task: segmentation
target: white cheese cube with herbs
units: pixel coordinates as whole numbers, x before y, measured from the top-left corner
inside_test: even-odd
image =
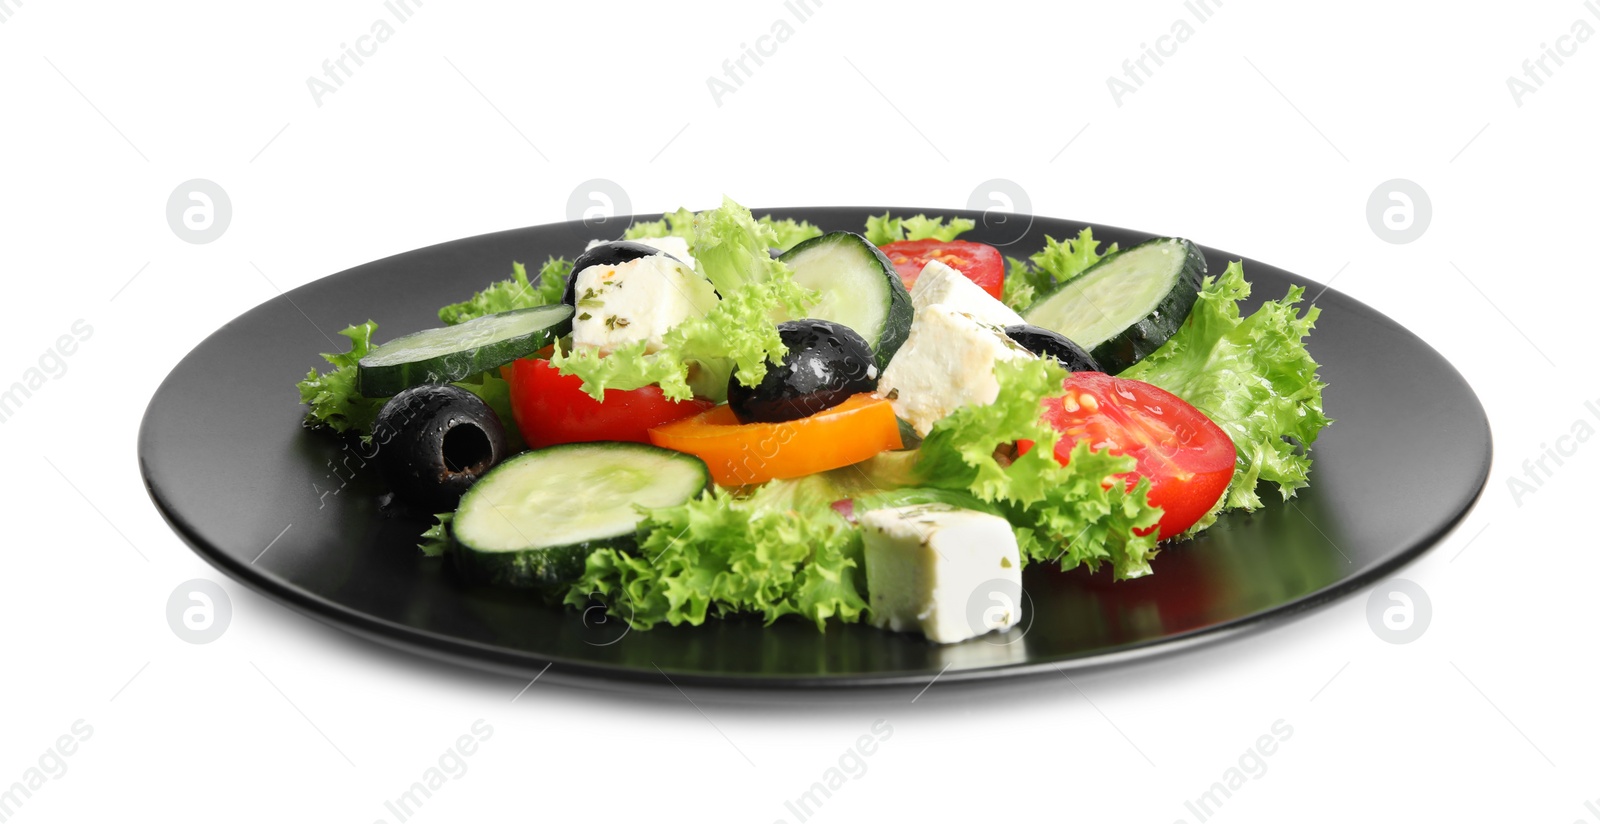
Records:
[[[641,244],[665,253],[680,260],[692,269],[696,264],[694,259],[691,255],[688,241],[681,237],[673,235],[664,237],[638,238],[629,241]],[[590,249],[612,241],[595,239],[590,241],[585,250]]]
[[[604,355],[637,341],[646,341],[646,352],[653,352],[662,348],[664,335],[684,320],[703,315],[715,306],[717,299],[714,287],[690,267],[663,253],[616,264],[596,264],[574,274],[575,311],[572,338],[574,348],[592,348]]]
[[[900,632],[919,632],[935,643],[947,644],[1010,628],[1021,622],[1021,559],[1011,523],[999,516],[937,504],[875,509],[860,517],[872,625]]]
[[[876,394],[889,399],[896,415],[910,424],[921,435],[926,436],[936,422],[963,406],[994,403],[1000,389],[992,371],[998,362],[1037,357],[1007,337],[999,326],[982,323],[958,307],[935,303],[919,310],[906,340],[884,370]]]
[[[941,304],[957,308],[981,322],[1003,327],[1027,323],[1020,315],[991,295],[957,270],[938,260],[930,260],[921,271],[910,292],[914,312],[919,314],[927,306]]]

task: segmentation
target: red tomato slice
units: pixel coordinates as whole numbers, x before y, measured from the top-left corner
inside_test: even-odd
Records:
[[[1003,297],[1004,261],[998,250],[985,244],[961,240],[945,241],[928,239],[913,241],[897,241],[879,247],[895,266],[905,286],[910,289],[929,260],[938,260],[957,270],[998,300]]]
[[[604,441],[650,442],[648,431],[651,427],[699,414],[715,405],[711,402],[697,399],[680,402],[667,399],[660,388],[654,385],[632,390],[605,390],[604,401],[597,401],[581,390],[582,378],[562,374],[546,360],[520,359],[509,366],[511,403],[516,425],[529,445],[536,448],[562,443]]]
[[[1064,381],[1065,395],[1047,400],[1043,419],[1062,434],[1056,446],[1056,458],[1065,466],[1076,443],[1087,440],[1093,448],[1136,458],[1137,473],[1125,476],[1130,487],[1142,476],[1150,478],[1149,502],[1164,509],[1158,528],[1162,539],[1180,534],[1206,514],[1226,490],[1234,472],[1236,451],[1230,437],[1204,414],[1171,393],[1150,384],[1092,372],[1076,372]]]

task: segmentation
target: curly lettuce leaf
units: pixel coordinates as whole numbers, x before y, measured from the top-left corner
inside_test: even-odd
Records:
[[[453,544],[453,540],[450,530],[450,525],[456,512],[452,511],[434,515],[435,523],[422,533],[418,548],[426,557],[440,557],[450,550]]]
[[[964,218],[952,218],[947,221],[940,218],[930,218],[922,214],[907,218],[891,217],[887,211],[883,216],[869,216],[866,223],[865,236],[870,243],[878,246],[903,240],[915,240],[934,239],[949,242],[977,226],[974,220]]]
[[[557,348],[550,362],[564,373],[581,376],[584,390],[599,400],[606,389],[635,389],[655,382],[669,398],[684,400],[699,392],[719,401],[726,388],[726,375],[733,374],[746,386],[755,386],[765,375],[768,363],[779,363],[786,351],[772,318],[778,314],[799,318],[818,296],[796,283],[788,266],[767,252],[778,241],[774,230],[727,197],[720,208],[694,215],[691,250],[698,271],[714,285],[722,298],[708,313],[682,322],[667,333],[658,352],[646,354],[644,341],[628,345],[602,358],[590,350]],[[705,377],[722,375],[722,385]]]
[[[1117,579],[1140,577],[1153,572],[1150,563],[1157,553],[1157,526],[1163,511],[1148,500],[1150,481],[1143,477],[1130,489],[1123,481],[1110,479],[1134,468],[1131,459],[1104,451],[1092,451],[1088,442],[1078,442],[1071,451],[1069,461],[1038,505],[1022,506],[1012,503],[1006,508],[1013,523],[1026,525],[1016,530],[1022,557],[1037,562],[1056,562],[1063,570],[1083,565],[1093,571],[1108,563]]]
[[[797,290],[787,265],[771,256],[769,251],[779,240],[770,225],[757,221],[750,212],[730,198],[724,197],[721,207],[695,214],[691,251],[697,262],[697,269],[720,290],[735,291],[751,284],[782,282]]]
[[[1119,250],[1114,242],[1102,253],[1090,227],[1085,227],[1076,238],[1065,238],[1059,241],[1047,235],[1045,248],[1034,254],[1026,261],[1007,257],[1007,272],[1003,295],[1004,302],[1018,312],[1024,309],[1040,296],[1077,277],[1103,257]]]
[[[1265,302],[1249,317],[1241,317],[1240,304],[1252,291],[1237,260],[1219,277],[1208,277],[1184,326],[1158,350],[1121,375],[1154,384],[1174,393],[1202,411],[1231,435],[1238,453],[1236,471],[1219,509],[1257,509],[1263,504],[1255,491],[1259,480],[1274,482],[1285,501],[1306,485],[1310,464],[1309,449],[1331,420],[1323,414],[1322,389],[1326,386],[1317,376],[1317,365],[1304,344],[1320,312],[1315,306],[1299,311],[1304,289],[1294,286],[1282,300]],[[1215,511],[1194,527],[1201,530],[1215,521]]]
[[[634,554],[604,547],[588,555],[584,576],[567,590],[566,603],[583,608],[597,595],[613,613],[641,630],[660,623],[700,625],[708,618],[742,613],[759,614],[768,624],[785,615],[797,615],[815,623],[820,631],[829,618],[858,622],[866,608],[859,533],[829,506],[838,494],[821,475],[789,481],[770,481],[745,498],[719,488],[685,504],[651,511],[639,531],[639,548]]]
[[[1068,238],[1058,241],[1047,235],[1045,248],[1030,257],[1030,261],[1041,273],[1050,277],[1053,284],[1058,285],[1071,280],[1096,263],[1103,257],[1118,251],[1118,244],[1112,243],[1103,253],[1099,252],[1100,243],[1094,239],[1092,227],[1085,227],[1076,238]]]
[[[647,342],[641,341],[621,347],[603,358],[590,349],[564,347],[558,340],[549,362],[563,373],[580,375],[583,379],[582,389],[598,400],[602,400],[607,389],[628,390],[659,383],[665,395],[682,401],[694,395],[688,382],[688,371],[682,363],[670,357],[659,358],[646,354]]]
[[[1002,301],[1009,307],[1019,312],[1031,305],[1037,298],[1038,289],[1035,284],[1036,280],[1028,262],[1021,259],[1005,256],[1005,274],[1003,285]]]
[[[633,223],[624,233],[624,240],[673,236],[680,237],[692,243],[695,237],[693,225],[694,213],[683,207],[674,212],[667,213],[659,220]],[[809,222],[790,219],[777,220],[768,215],[762,215],[757,222],[772,230],[776,238],[773,248],[787,249],[805,240],[822,235],[821,229]]]
[[[564,258],[550,257],[541,268],[536,282],[531,281],[523,264],[514,262],[512,277],[495,283],[465,301],[440,308],[438,318],[447,325],[454,325],[484,316],[518,309],[557,303],[561,301],[573,263]]]
[[[623,240],[635,240],[643,238],[657,238],[673,236],[680,237],[688,241],[693,242],[693,213],[684,207],[672,212],[665,213],[662,218],[654,221],[636,221],[625,230],[623,236]]]
[[[1108,563],[1119,580],[1148,574],[1156,549],[1155,527],[1162,511],[1148,502],[1149,480],[1141,479],[1132,488],[1114,476],[1135,471],[1135,459],[1091,450],[1087,442],[1078,443],[1064,467],[1053,456],[1059,434],[1040,417],[1043,400],[1059,395],[1067,372],[1050,359],[997,363],[994,373],[1001,389],[994,404],[964,407],[937,423],[922,444],[913,470],[925,486],[965,491],[980,500],[997,505],[1013,525],[1023,557],[1030,562],[1056,562],[1063,570],[1085,565],[1092,571]],[[1012,458],[1012,446],[1021,439],[1035,442],[1027,453]]]
[[[1004,499],[1028,503],[1042,499],[1050,481],[1050,472],[1056,465],[1052,451],[1041,446],[1053,442],[1058,436],[1042,418],[1042,400],[1060,394],[1067,372],[1052,359],[1036,359],[996,364],[994,372],[1000,388],[995,403],[964,406],[935,424],[921,444],[917,470],[934,481],[934,485],[968,489],[981,500],[994,501]],[[1005,464],[995,455],[997,449],[1024,438],[1041,445]]]
[[[309,407],[305,422],[308,427],[326,426],[338,432],[369,432],[384,400],[363,398],[356,390],[356,364],[372,348],[372,336],[378,325],[369,320],[363,324],[350,326],[338,333],[352,342],[350,350],[344,353],[324,353],[321,357],[334,367],[323,374],[312,368],[305,379],[297,383],[301,401]]]
[[[775,220],[769,216],[761,216],[760,222],[772,229],[777,239],[773,248],[783,250],[789,249],[801,242],[808,239],[821,236],[823,233],[820,228],[806,221],[796,221],[792,219]]]

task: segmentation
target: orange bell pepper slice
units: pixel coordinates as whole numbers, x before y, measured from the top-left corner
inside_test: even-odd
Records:
[[[703,413],[649,429],[649,439],[654,445],[698,456],[707,463],[716,484],[732,487],[761,483],[776,478],[794,478],[858,463],[884,451],[902,448],[899,427],[889,401],[869,393],[855,395],[837,406],[802,419],[779,423],[740,423],[728,405],[720,405]]]

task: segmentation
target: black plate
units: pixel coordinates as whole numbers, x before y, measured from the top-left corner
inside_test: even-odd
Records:
[[[313,282],[257,307],[215,332],[179,363],[154,395],[142,424],[138,458],[152,498],[177,533],[212,565],[270,597],[358,635],[439,658],[506,673],[599,677],[733,687],[795,687],[924,684],[941,671],[946,682],[1088,666],[1167,651],[1292,616],[1370,583],[1440,540],[1466,513],[1484,486],[1491,459],[1491,437],[1482,407],[1462,377],[1428,345],[1380,313],[1331,289],[1316,299],[1324,311],[1309,344],[1328,383],[1326,409],[1337,421],[1316,445],[1311,487],[1289,504],[1275,502],[1253,515],[1228,515],[1197,541],[1167,548],[1154,563],[1154,576],[1113,584],[1106,577],[1030,568],[1024,582],[1032,607],[1027,631],[945,647],[859,625],[830,625],[826,634],[801,621],[714,620],[705,626],[625,632],[619,623],[539,605],[516,593],[464,588],[437,562],[413,549],[423,521],[388,517],[377,508],[381,483],[355,447],[327,433],[304,430],[294,385],[331,345],[325,336],[370,317],[381,322],[380,340],[437,324],[434,310],[506,275],[513,259],[535,264],[551,254],[574,256],[594,232],[570,222],[453,241],[382,260]],[[979,229],[967,236],[1021,255],[1082,228],[1080,222],[1035,218],[1023,234],[1016,220]],[[857,232],[878,208],[776,209],[773,214]],[[1280,297],[1293,282],[1320,287],[1271,266],[1245,261],[1257,300]],[[1130,246],[1146,234],[1095,225],[1096,237]],[[1205,249],[1214,273],[1238,256]]]

